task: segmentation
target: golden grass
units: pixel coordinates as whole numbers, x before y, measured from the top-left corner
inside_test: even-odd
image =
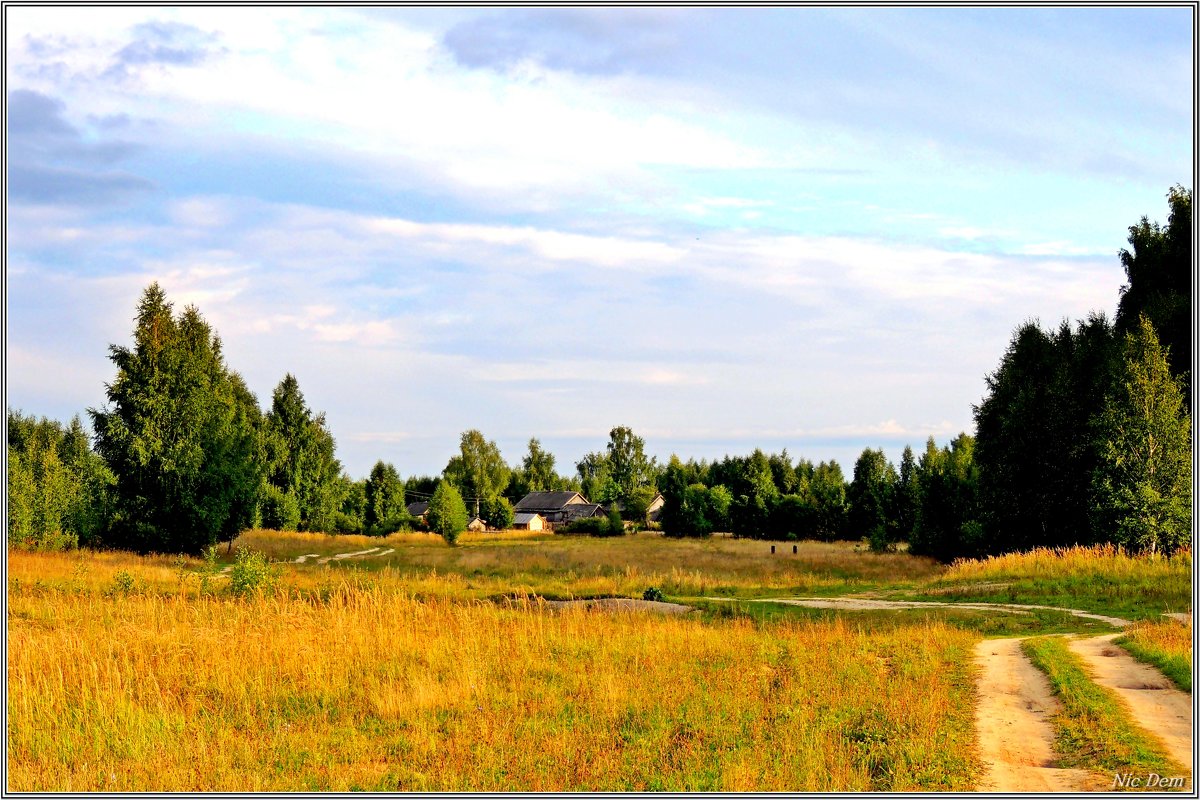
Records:
[[[1016,577],[1027,578],[1061,578],[1100,577],[1111,580],[1135,578],[1141,580],[1176,576],[1182,573],[1190,575],[1191,565],[1191,551],[1184,550],[1171,557],[1142,555],[1130,555],[1117,546],[1107,544],[1088,547],[1054,548],[1039,548],[1028,552],[1004,554],[980,560],[956,560],[942,579],[946,581],[969,580],[999,580]]]
[[[413,597],[422,583],[466,581],[462,575],[413,579],[390,570],[346,581],[341,571],[285,571],[284,581],[329,580],[319,599],[292,586],[251,601],[201,593],[178,576],[173,560],[110,554],[34,554],[9,552],[8,791],[561,790],[929,790],[970,788],[974,774],[969,633],[932,623],[872,634],[844,622],[786,622],[770,625],[629,613],[605,614]],[[106,585],[123,569],[151,590],[130,594],[105,593]]]
[[[472,597],[521,590],[559,597],[610,594],[639,597],[648,586],[656,586],[669,595],[695,597],[711,594],[756,594],[873,587],[880,582],[917,581],[941,574],[945,567],[930,559],[901,554],[872,554],[852,543],[803,542],[797,545],[799,553],[792,555],[790,543],[774,543],[778,552],[771,554],[771,542],[719,538],[678,540],[647,533],[613,538],[571,537],[524,531],[462,535],[459,547],[449,547],[438,537],[428,534],[399,534],[385,538],[252,531],[242,535],[234,545],[253,547],[282,562],[310,552],[325,555],[382,546],[396,549],[382,557],[340,563],[336,568],[391,569],[411,577],[459,575],[474,587]]]
[[[1186,622],[1173,619],[1140,622],[1127,629],[1127,633],[1115,641],[1138,659],[1156,667],[1169,677],[1184,691],[1192,692],[1193,650],[1193,635],[1191,619]]]

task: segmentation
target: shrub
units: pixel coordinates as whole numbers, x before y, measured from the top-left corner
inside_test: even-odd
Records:
[[[467,528],[467,512],[461,495],[451,484],[444,480],[438,484],[431,498],[427,512],[428,525],[432,531],[442,535],[448,544],[454,546],[460,533]]]
[[[237,548],[235,562],[230,573],[229,589],[231,594],[242,596],[252,595],[272,588],[277,578],[277,569],[271,564],[263,553],[245,548]]]
[[[664,602],[664,596],[661,591],[656,587],[648,587],[643,594],[643,600],[647,601]]]
[[[261,504],[261,521],[265,528],[283,531],[297,531],[300,521],[300,510],[298,501],[294,494],[282,490],[276,486],[268,483],[263,493]]]
[[[558,532],[568,534],[576,534],[596,536],[606,536],[611,535],[609,521],[602,517],[588,517],[575,520],[559,530]]]

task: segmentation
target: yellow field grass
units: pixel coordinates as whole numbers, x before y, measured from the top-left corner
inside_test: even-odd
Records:
[[[1046,579],[1100,577],[1115,581],[1132,578],[1141,581],[1190,575],[1191,563],[1191,551],[1185,550],[1169,558],[1162,556],[1132,555],[1111,544],[1086,547],[1056,548],[1040,548],[1021,553],[1011,553],[978,560],[961,560],[954,562],[943,577],[944,581],[973,580],[1001,580],[1014,577]]]
[[[589,790],[932,790],[970,788],[979,768],[973,754],[970,650],[976,636],[933,623],[871,633],[844,622],[783,622],[763,626],[746,621],[550,610],[456,599],[456,590],[445,587],[420,600],[413,591],[465,577],[424,574],[418,582],[394,569],[358,576],[333,570],[286,570],[279,590],[248,600],[201,592],[174,560],[111,554],[37,554],[9,552],[8,791]],[[139,587],[129,593],[111,591],[122,571]],[[322,594],[299,590],[311,580],[329,580]]]

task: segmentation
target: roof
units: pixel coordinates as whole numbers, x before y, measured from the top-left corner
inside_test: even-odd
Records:
[[[420,502],[414,502],[407,505],[407,510],[410,515],[416,517],[422,516],[428,510],[429,502],[427,501]]]
[[[606,516],[606,511],[604,507],[598,504],[573,504],[565,511],[569,520],[589,517]]]
[[[524,512],[519,512],[514,514],[514,524],[527,524],[536,518],[540,518],[540,514]]]
[[[587,500],[577,492],[530,492],[516,504],[515,511],[558,511],[568,505],[577,504],[586,504]]]

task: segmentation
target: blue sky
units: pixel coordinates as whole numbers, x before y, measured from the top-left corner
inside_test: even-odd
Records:
[[[359,478],[381,457],[406,475],[440,472],[466,428],[480,428],[515,464],[533,435],[554,453],[564,474],[585,451],[602,449],[612,425],[631,425],[656,456],[715,457],[763,448],[851,465],[863,446],[882,446],[894,460],[903,446],[972,430],[971,414],[1016,325],[1035,316],[1048,325],[1115,308],[1123,275],[1116,254],[1141,215],[1165,221],[1167,188],[1193,175],[1191,9],[1181,8],[370,9],[363,8],[7,8],[7,404],[60,419],[104,403],[108,344],[128,342],[139,292],[156,279],[179,307],[194,302],[223,337],[227,359],[266,405],[283,373],[294,372],[312,407],[325,411],[347,471]]]

